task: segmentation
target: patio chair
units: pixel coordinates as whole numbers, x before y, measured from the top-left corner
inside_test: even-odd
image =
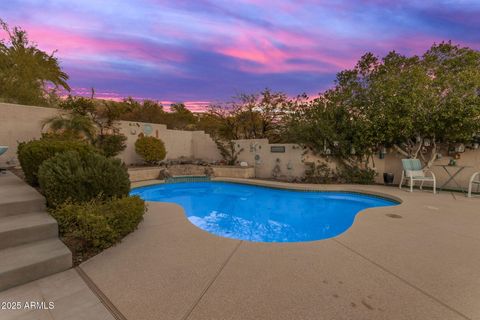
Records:
[[[0,146],[0,155],[4,154],[8,149],[8,146]],[[6,168],[2,168],[0,165],[0,173],[6,173]]]
[[[410,181],[410,192],[413,192],[413,188],[415,181],[421,181],[420,189],[422,190],[425,181],[433,183],[433,193],[436,194],[436,177],[432,171],[422,167],[421,163],[419,159],[402,159],[402,163],[403,167],[401,179],[399,186],[401,190],[404,178]],[[426,175],[428,172],[431,176]]]
[[[480,186],[480,171],[475,173],[471,176],[471,177],[469,181],[468,192],[468,197],[472,197],[472,189],[474,184],[478,185],[477,186],[477,193],[478,191]],[[477,180],[475,180],[475,179],[478,175],[479,179]]]

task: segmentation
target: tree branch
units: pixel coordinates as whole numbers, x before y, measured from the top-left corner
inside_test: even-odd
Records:
[[[393,145],[393,146],[395,150],[401,154],[406,157],[407,157],[411,156],[404,150],[399,146],[396,144]]]

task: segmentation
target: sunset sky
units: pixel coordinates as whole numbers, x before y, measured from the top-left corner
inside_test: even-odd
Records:
[[[252,0],[230,1],[188,0],[113,0],[109,1],[87,0],[78,1],[56,0],[0,0],[0,17],[12,26],[21,25],[41,49],[48,51],[58,50],[57,55],[70,78],[69,84],[81,95],[94,86],[99,97],[116,98],[129,96],[166,101],[184,101],[194,109],[212,102],[226,101],[237,94],[257,92],[266,87],[293,95],[305,92],[313,96],[331,85],[336,73],[342,69],[352,67],[360,56],[368,50],[381,56],[391,50],[406,54],[420,54],[434,42],[449,40],[480,50],[480,0],[425,0],[421,1],[367,0],[292,0],[266,1]]]

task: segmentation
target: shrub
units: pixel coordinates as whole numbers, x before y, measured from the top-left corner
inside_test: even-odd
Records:
[[[152,164],[156,163],[164,159],[166,155],[165,145],[164,145],[163,141],[154,137],[139,137],[135,143],[135,152],[143,158],[146,163]]]
[[[376,175],[376,171],[369,168],[363,169],[365,168],[361,168],[354,166],[350,166],[346,165],[340,170],[339,175],[340,179],[345,183],[362,184],[374,184],[374,179]]]
[[[117,155],[127,147],[125,143],[127,139],[126,135],[120,134],[107,134],[105,135],[98,136],[97,140],[95,144],[102,152],[106,157],[113,157]]]
[[[97,152],[95,148],[81,141],[75,140],[61,139],[51,138],[43,138],[39,140],[34,140],[27,142],[23,142],[19,144],[17,153],[19,161],[28,183],[34,186],[38,185],[38,170],[41,164],[46,160],[51,158],[57,154],[68,151],[76,151],[82,154],[86,153]]]
[[[77,261],[79,257],[89,257],[109,247],[118,242],[128,234],[135,230],[137,226],[142,219],[145,211],[145,205],[143,200],[136,196],[130,197],[114,198],[110,200],[104,201],[100,199],[96,199],[80,204],[68,202],[50,211],[52,215],[58,222],[60,234],[72,251]]]
[[[61,153],[46,161],[40,166],[38,175],[40,186],[47,200],[48,205],[54,207],[59,205],[68,200],[75,202],[80,202],[89,201],[95,198],[106,199],[114,197],[120,197],[128,195],[130,187],[129,177],[126,168],[119,159],[108,158],[97,153],[86,153],[82,154],[75,151],[68,151],[70,152]]]
[[[226,141],[218,139],[214,140],[221,155],[226,165],[233,165],[237,164],[238,157],[240,153],[244,150],[243,148],[236,150],[234,141]]]
[[[305,175],[302,181],[309,183],[326,184],[335,182],[336,180],[335,172],[325,163],[321,163],[317,165],[314,163],[308,163],[305,171]]]

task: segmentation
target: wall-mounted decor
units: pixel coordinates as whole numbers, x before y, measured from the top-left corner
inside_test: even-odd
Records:
[[[255,159],[255,163],[256,165],[260,165],[261,164],[260,155],[256,154],[254,158]]]
[[[271,149],[271,153],[285,153],[285,146],[271,146],[270,149]]]
[[[148,136],[149,135],[153,132],[153,129],[151,125],[150,124],[146,124],[143,126],[143,130],[144,134]]]
[[[465,145],[462,143],[458,144],[455,147],[455,152],[460,153],[466,152],[465,151]]]

